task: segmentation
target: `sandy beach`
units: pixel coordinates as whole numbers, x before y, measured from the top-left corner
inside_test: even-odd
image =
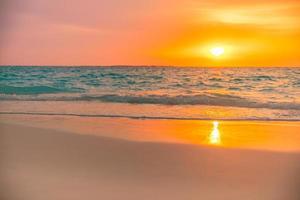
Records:
[[[2,122],[0,126],[1,138],[1,199],[20,200],[47,200],[104,199],[108,200],[123,199],[163,199],[184,200],[182,199],[233,200],[237,199],[252,200],[296,200],[300,198],[299,191],[300,154],[296,152],[283,152],[213,147],[193,144],[182,144],[159,142],[136,141],[117,138],[89,135],[85,135],[46,128],[36,128]]]
[[[300,0],[91,0],[0,0],[0,200],[300,200]]]

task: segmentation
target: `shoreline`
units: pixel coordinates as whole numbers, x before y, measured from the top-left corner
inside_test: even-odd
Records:
[[[0,116],[3,115],[22,115],[53,116],[62,116],[81,117],[102,118],[118,118],[135,119],[139,119],[144,120],[142,119],[157,120],[189,120],[196,121],[194,120],[201,121],[211,121],[215,120],[228,121],[248,121],[267,122],[300,122],[300,119],[278,119],[258,118],[246,118],[242,119],[234,118],[226,119],[228,118],[201,118],[191,117],[187,118],[183,117],[162,117],[142,116],[137,116],[117,115],[109,115],[85,114],[65,113],[48,113],[28,112],[0,112]]]
[[[168,105],[146,104],[114,103],[91,101],[25,101],[21,100],[19,101],[1,101],[0,115],[18,115],[22,114],[27,115],[48,115],[67,116],[90,117],[124,118],[141,119],[150,119],[183,120],[211,120],[234,121],[243,121],[247,120],[252,121],[300,121],[300,110],[288,110],[247,108],[222,106],[184,105]]]

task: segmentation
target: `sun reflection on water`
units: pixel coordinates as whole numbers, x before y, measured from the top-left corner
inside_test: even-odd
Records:
[[[221,143],[221,138],[219,130],[219,123],[218,121],[214,121],[213,124],[213,128],[210,134],[208,140],[209,138],[209,143],[213,145],[220,145]]]

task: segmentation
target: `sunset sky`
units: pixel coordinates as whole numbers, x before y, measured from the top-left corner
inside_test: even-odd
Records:
[[[167,65],[190,66],[300,66],[300,0],[163,0],[39,0],[2,0],[0,4],[0,23],[1,27],[0,40],[0,65]]]

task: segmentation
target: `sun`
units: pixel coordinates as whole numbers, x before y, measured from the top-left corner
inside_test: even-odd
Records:
[[[213,56],[218,57],[222,55],[222,53],[223,55],[225,51],[223,47],[217,46],[219,47],[214,47],[210,49],[210,52]]]

